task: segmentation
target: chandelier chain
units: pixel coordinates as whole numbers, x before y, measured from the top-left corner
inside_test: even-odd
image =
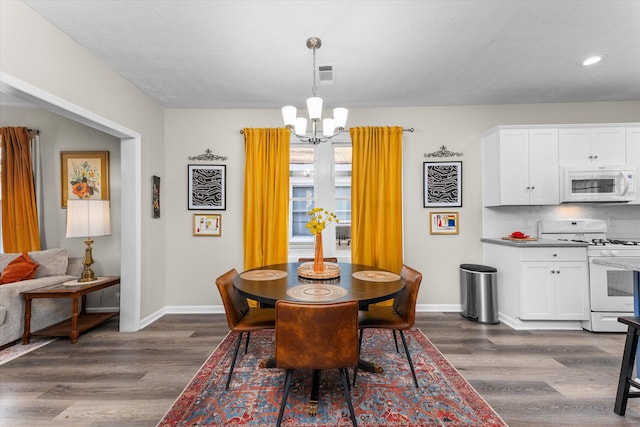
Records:
[[[313,50],[313,84],[312,91],[313,97],[316,97],[317,93],[316,76],[316,47],[314,46],[312,50]]]

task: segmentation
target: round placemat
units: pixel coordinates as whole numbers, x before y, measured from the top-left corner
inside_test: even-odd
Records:
[[[288,273],[286,271],[278,270],[250,270],[252,271],[247,271],[240,274],[240,277],[246,280],[262,281],[275,280],[287,277]]]
[[[382,282],[389,282],[393,281],[400,280],[400,276],[394,273],[385,271],[373,270],[365,270],[352,273],[353,277],[359,280],[367,281]]]
[[[339,286],[326,284],[303,284],[291,288],[286,291],[288,296],[304,301],[312,302],[331,301],[341,298],[347,295],[347,290]]]

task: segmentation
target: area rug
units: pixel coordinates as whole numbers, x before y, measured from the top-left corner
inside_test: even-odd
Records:
[[[19,342],[11,346],[4,349],[0,350],[0,366],[8,362],[46,345],[56,340],[57,338],[49,339],[51,338],[39,338],[35,337],[30,339],[30,343],[26,345],[23,345]]]
[[[378,363],[384,369],[383,373],[358,372],[356,385],[350,389],[357,420],[359,426],[507,426],[499,416],[445,358],[420,330],[407,331],[406,335],[420,387],[415,387],[404,352],[396,353],[391,332],[371,329],[365,331],[361,356],[365,360]],[[206,361],[157,426],[225,426],[229,425],[260,426],[275,425],[283,392],[284,372],[276,368],[259,368],[260,361],[274,355],[273,331],[252,332],[248,354],[239,353],[229,390],[225,390],[225,383],[237,334],[230,333]],[[349,426],[351,422],[337,370],[322,371],[317,416],[308,416],[308,402],[311,385],[311,372],[300,370],[294,373],[292,389],[288,399],[282,426]]]

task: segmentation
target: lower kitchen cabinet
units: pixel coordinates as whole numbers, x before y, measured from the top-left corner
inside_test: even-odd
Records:
[[[585,320],[589,318],[588,272],[588,262],[534,262],[522,261],[521,266],[520,320]]]
[[[541,240],[534,242],[509,243],[496,239],[483,239],[486,264],[498,269],[497,278],[498,309],[501,322],[517,329],[581,329],[581,321],[589,319],[590,315],[589,296],[589,278],[586,246],[554,246],[552,241]]]

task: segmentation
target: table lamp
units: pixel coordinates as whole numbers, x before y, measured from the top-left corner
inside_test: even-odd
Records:
[[[85,242],[86,246],[83,264],[84,268],[81,276],[77,282],[89,282],[97,280],[94,273],[90,268],[94,261],[92,255],[92,237],[107,235],[111,235],[109,201],[105,200],[67,200],[67,227],[66,238],[81,237],[86,238]]]

